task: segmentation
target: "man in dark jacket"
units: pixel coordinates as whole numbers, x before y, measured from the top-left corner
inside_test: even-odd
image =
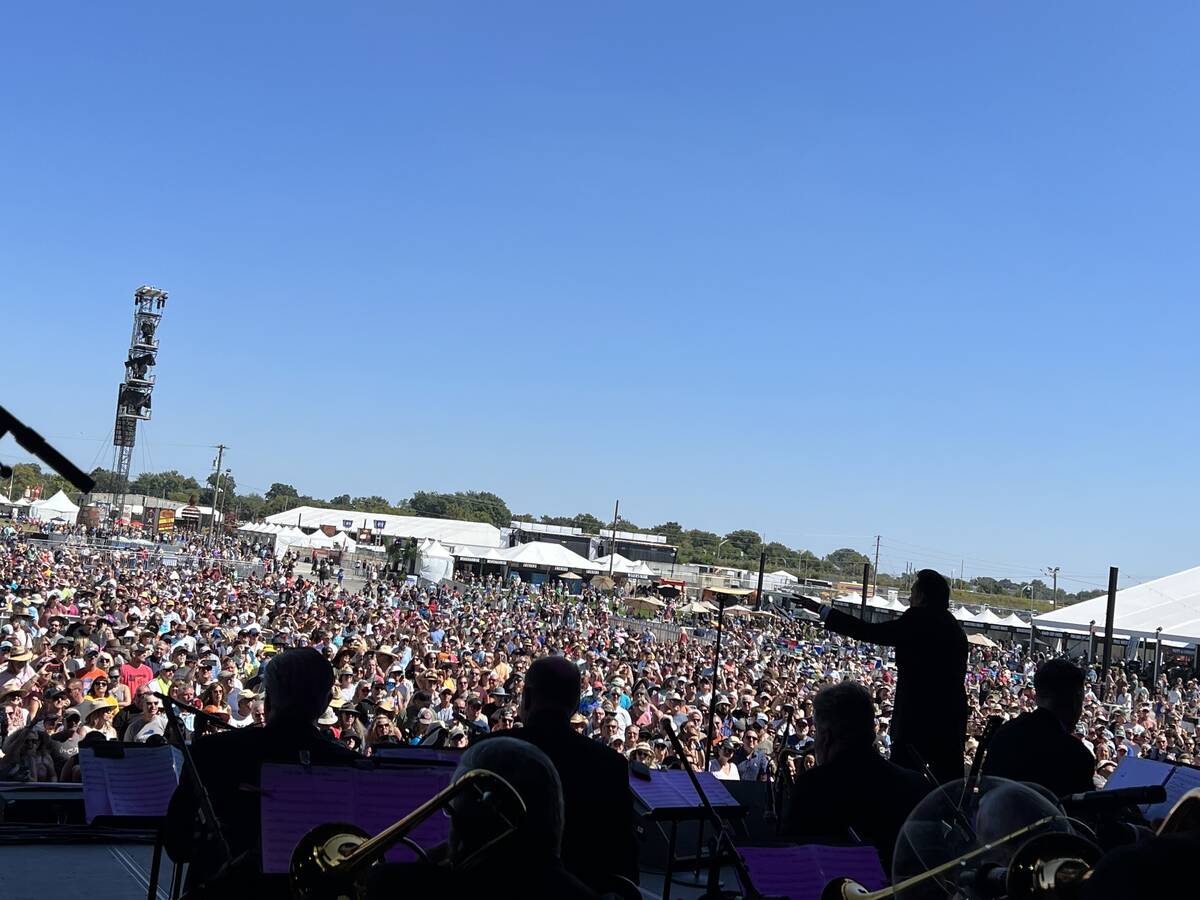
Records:
[[[965,633],[949,611],[950,588],[944,577],[932,569],[919,570],[911,591],[909,609],[896,619],[873,624],[805,598],[800,604],[821,616],[828,630],[865,642],[895,647],[898,680],[890,726],[892,737],[891,761],[903,767],[921,772],[926,764],[941,784],[964,777],[964,744],[968,712],[964,685],[968,650]]]
[[[261,874],[261,825],[259,788],[262,763],[308,763],[318,766],[352,762],[359,755],[321,736],[314,723],[327,707],[334,678],[331,665],[319,652],[311,649],[292,649],[274,658],[265,673],[267,722],[264,727],[246,727],[199,738],[190,748],[200,777],[206,787],[233,857],[238,861],[224,874],[223,888],[210,881],[226,861],[218,843],[209,836],[194,843],[198,802],[187,770],[172,798],[168,811],[165,845],[172,859],[190,861],[186,883],[190,894],[200,884],[209,883],[207,895],[252,896],[260,899],[291,896],[287,876]]]
[[[1072,733],[1083,709],[1085,681],[1083,671],[1066,659],[1053,659],[1044,663],[1035,674],[1034,683],[1037,708],[1001,725],[996,731],[989,745],[983,766],[983,774],[1036,783],[1058,796],[1094,790],[1095,757]]]
[[[581,677],[578,668],[562,656],[546,656],[533,661],[526,674],[519,715],[525,727],[504,731],[504,735],[530,742],[549,757],[561,780],[565,813],[561,857],[565,869],[600,894],[613,889],[612,875],[638,881],[637,847],[633,835],[633,805],[627,762],[620,754],[580,734],[570,727],[570,718],[579,705]]]
[[[874,748],[875,731],[873,702],[870,693],[858,683],[844,682],[821,689],[814,700],[813,709],[816,728],[814,742],[818,766],[798,774],[793,787],[783,832],[787,837],[805,842],[864,842],[877,847],[886,872],[890,872],[895,841],[909,813],[931,788],[922,776],[884,760]]]

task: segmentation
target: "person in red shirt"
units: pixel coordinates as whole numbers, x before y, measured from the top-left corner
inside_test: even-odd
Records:
[[[144,661],[146,650],[143,646],[135,645],[130,649],[130,660],[120,667],[120,682],[127,686],[131,697],[136,697],[139,688],[151,681],[154,677],[153,671]]]

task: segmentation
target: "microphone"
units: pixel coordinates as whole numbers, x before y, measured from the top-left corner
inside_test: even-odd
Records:
[[[227,730],[232,730],[234,726],[219,717],[195,708],[166,694],[155,691],[148,692],[157,697],[166,704],[195,716],[200,720],[219,728]]]
[[[1064,807],[1094,811],[1112,810],[1132,806],[1162,803],[1166,801],[1167,795],[1164,785],[1143,786],[1076,793],[1063,796],[1060,800]]]

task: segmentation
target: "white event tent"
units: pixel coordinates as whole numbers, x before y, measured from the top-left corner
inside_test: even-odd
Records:
[[[439,582],[452,578],[454,571],[454,559],[452,554],[439,542],[435,540],[426,540],[418,546],[420,561],[417,574],[422,579],[433,582]]]
[[[1193,644],[1200,643],[1200,567],[1196,567],[1121,590],[1116,593],[1114,631],[1134,637],[1154,639],[1160,627],[1162,640]],[[1049,631],[1079,631],[1086,634],[1092,623],[1099,629],[1103,629],[1106,617],[1107,595],[1101,596],[1035,616],[1034,622],[1038,629]]]
[[[429,518],[302,506],[268,516],[265,521],[272,524],[312,529],[328,524],[340,530],[365,528],[389,538],[395,537],[437,540],[444,544],[464,544],[500,548],[501,530],[489,523]]]
[[[594,572],[607,571],[606,567],[602,569],[595,561],[587,559],[560,544],[537,541],[533,541],[508,548],[487,552],[488,562],[504,562],[513,565],[538,569]]]
[[[39,500],[32,503],[28,513],[29,518],[47,522],[57,519],[62,519],[71,523],[76,522],[80,507],[73,503],[61,489],[56,494],[45,500]]]

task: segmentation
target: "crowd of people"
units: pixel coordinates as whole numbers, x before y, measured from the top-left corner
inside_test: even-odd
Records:
[[[583,688],[567,717],[570,729],[584,739],[652,770],[680,765],[662,722],[671,719],[691,765],[730,780],[795,782],[823,761],[818,711],[821,690],[851,682],[865,698],[872,755],[949,780],[969,768],[988,717],[1014,719],[1040,707],[1034,676],[1046,658],[1013,641],[993,648],[968,646],[957,626],[941,638],[937,655],[912,648],[909,630],[920,603],[901,619],[870,625],[815,603],[810,615],[796,610],[725,621],[720,664],[713,669],[713,646],[703,635],[681,627],[668,639],[617,614],[620,604],[612,592],[466,576],[434,587],[359,564],[354,581],[314,575],[295,554],[275,561],[254,544],[236,539],[179,541],[189,552],[183,565],[161,566],[152,549],[100,550],[80,540],[50,543],[17,531],[0,546],[0,706],[0,781],[79,780],[78,748],[101,740],[170,741],[161,693],[184,704],[182,723],[189,740],[221,726],[243,729],[262,726],[270,714],[265,677],[279,653],[309,647],[329,662],[335,680],[315,722],[326,739],[363,756],[412,743],[463,749],[488,734],[518,733],[530,724],[521,703],[531,665],[546,656],[567,660]],[[1105,673],[1086,659],[1077,661],[1082,694],[1077,714],[1057,716],[1063,732],[1086,753],[1087,777],[1099,788],[1124,756],[1188,763],[1195,761],[1200,692],[1194,672],[1133,673],[1120,662]],[[1028,755],[1059,753],[1050,740],[1023,748]],[[946,605],[930,580],[929,616]],[[246,571],[229,563],[257,559],[265,565]],[[934,741],[939,728],[958,739]],[[837,709],[862,703],[850,696]],[[669,606],[665,618],[683,619]]]

